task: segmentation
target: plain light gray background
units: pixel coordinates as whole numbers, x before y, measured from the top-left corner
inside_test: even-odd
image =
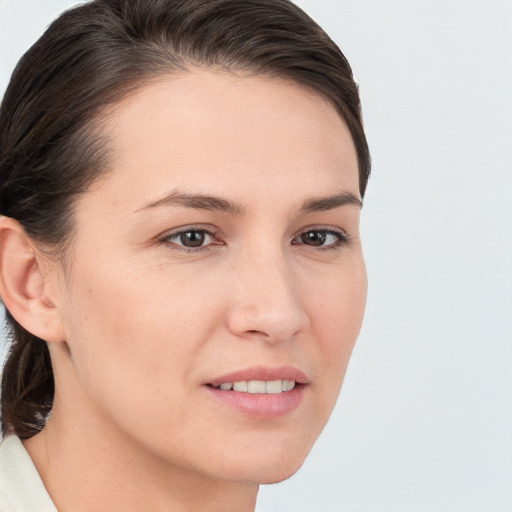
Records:
[[[374,164],[363,216],[363,231],[370,284],[366,321],[352,359],[338,405],[329,423],[303,468],[287,482],[262,488],[258,505],[268,512],[512,512],[512,0],[298,0],[300,4],[330,33],[350,60],[360,83],[366,124]],[[0,0],[0,95],[17,60],[59,11],[77,2],[60,0]]]

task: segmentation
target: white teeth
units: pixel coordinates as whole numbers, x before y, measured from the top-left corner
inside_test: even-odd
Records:
[[[275,394],[283,392],[285,390],[283,386],[284,381],[278,380],[274,381],[267,381],[265,387],[265,392],[269,394]]]
[[[248,387],[247,391],[250,393],[265,393],[266,391],[266,385],[265,381],[264,381],[250,380],[252,381],[248,381]]]
[[[233,389],[234,391],[243,392],[248,392],[248,382],[246,381],[241,381],[233,383]]]
[[[296,384],[296,382],[292,380],[287,380],[283,381],[283,391],[289,391],[293,390]]]
[[[293,390],[296,384],[296,382],[292,380],[284,380],[264,381],[253,380],[249,381],[240,381],[232,383],[222,383],[217,388],[224,391],[228,391],[232,390],[238,392],[246,392],[256,394],[276,394]]]

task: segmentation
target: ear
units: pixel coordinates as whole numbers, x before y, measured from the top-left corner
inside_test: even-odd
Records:
[[[0,217],[0,294],[6,307],[19,324],[32,334],[48,342],[57,342],[64,341],[65,337],[59,309],[54,302],[53,291],[57,289],[56,282],[57,276],[55,271],[51,273],[51,268],[58,264],[39,250],[18,222],[8,217]]]

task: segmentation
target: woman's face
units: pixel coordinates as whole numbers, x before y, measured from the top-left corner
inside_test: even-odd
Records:
[[[332,106],[313,92],[292,83],[264,77],[243,78],[234,74],[197,71],[158,80],[136,92],[108,114],[104,129],[113,145],[112,169],[76,201],[76,237],[58,299],[67,346],[54,360],[57,384],[55,415],[69,415],[122,440],[125,449],[133,447],[172,466],[221,479],[265,483],[284,479],[298,469],[331,414],[362,319],[366,292],[366,276],[359,235],[358,162],[349,131]]]

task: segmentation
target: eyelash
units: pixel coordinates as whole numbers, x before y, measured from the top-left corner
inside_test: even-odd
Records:
[[[196,253],[202,251],[207,251],[211,250],[211,246],[220,245],[224,245],[221,243],[215,243],[216,234],[211,230],[201,227],[192,226],[166,235],[159,242],[170,247],[171,249],[188,253]],[[342,231],[330,228],[309,228],[299,234],[293,238],[292,245],[303,245],[318,251],[327,251],[338,250],[345,246],[349,245],[351,241],[350,237]],[[187,233],[199,233],[206,237],[211,237],[214,241],[206,245],[202,245],[197,247],[188,247],[175,241]],[[331,234],[336,240],[332,243],[326,246],[320,245],[316,246],[298,242],[295,241],[308,233],[315,233],[321,233],[324,237]]]
[[[210,230],[200,227],[196,227],[192,226],[166,235],[161,239],[162,243],[169,246],[171,249],[180,251],[188,253],[193,253],[201,251],[210,250],[210,245],[222,245],[222,244],[213,242],[207,245],[200,246],[195,248],[182,245],[172,241],[176,239],[187,233],[201,233],[205,235],[210,237],[215,240],[215,233]]]
[[[311,228],[302,232],[296,237],[292,241],[293,246],[298,244],[294,241],[308,233],[321,233],[325,236],[328,235],[332,235],[336,239],[333,243],[323,246],[319,246],[309,245],[302,242],[302,245],[312,248],[316,248],[316,250],[328,251],[333,250],[338,250],[345,246],[349,245],[351,241],[350,237],[343,231],[330,228]]]

